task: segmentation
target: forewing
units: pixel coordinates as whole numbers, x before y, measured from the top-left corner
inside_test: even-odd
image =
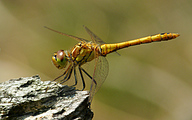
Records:
[[[106,43],[102,40],[90,30],[85,26],[84,27],[85,29],[89,35],[90,35],[93,42],[101,45],[101,44],[105,44]]]
[[[89,35],[90,35],[93,42],[100,45],[105,44],[107,43],[102,40],[89,29],[85,26],[84,27]],[[119,53],[115,51],[119,56],[120,54]]]
[[[93,97],[97,91],[98,91],[105,80],[108,74],[109,69],[109,65],[107,59],[105,57],[101,56],[100,56],[96,58],[95,61],[96,62],[94,68],[93,78],[96,82],[98,84],[96,84],[92,81],[90,89],[90,97],[89,101],[91,102]]]
[[[65,36],[67,36],[76,40],[80,42],[83,41],[88,42],[90,41],[82,38],[81,38],[71,35],[66,34],[53,29],[45,26],[44,27],[50,30]]]

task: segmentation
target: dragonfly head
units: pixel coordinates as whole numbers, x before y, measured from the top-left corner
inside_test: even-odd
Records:
[[[55,66],[59,69],[65,68],[67,64],[68,60],[66,54],[64,50],[60,50],[56,52],[55,52],[53,56],[52,57],[52,61]]]

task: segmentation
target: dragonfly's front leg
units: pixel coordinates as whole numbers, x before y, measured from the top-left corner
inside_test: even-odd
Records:
[[[61,80],[60,84],[61,84],[69,80],[71,76],[72,72],[72,70],[75,68],[71,67],[67,72],[67,73],[64,78],[64,79]]]
[[[66,74],[67,73],[67,69],[63,74],[54,79],[53,81],[55,81]]]
[[[69,65],[69,66],[62,75],[59,76],[52,81],[55,81],[66,74],[71,67],[71,65]]]

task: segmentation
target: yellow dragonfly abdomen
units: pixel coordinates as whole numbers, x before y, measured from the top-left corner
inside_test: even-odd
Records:
[[[179,34],[177,33],[160,33],[162,34],[158,34],[154,35],[141,38],[137,39],[124,42],[111,44],[104,44],[100,46],[102,51],[102,55],[106,55],[117,50],[127,47],[135,45],[137,45],[141,44],[154,42],[159,41],[165,41],[173,39],[179,36]]]

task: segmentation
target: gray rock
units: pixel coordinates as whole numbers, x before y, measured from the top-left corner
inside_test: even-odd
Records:
[[[0,119],[2,119],[9,120],[7,119],[20,120],[56,120],[58,119],[63,120],[91,120],[93,117],[93,112],[90,110],[89,105],[88,99],[89,95],[88,91],[79,91],[77,90],[73,87],[71,87],[64,85],[59,84],[55,82],[45,81],[41,81],[39,76],[35,74],[35,76],[16,79],[12,79],[8,81],[1,83],[0,84]]]

